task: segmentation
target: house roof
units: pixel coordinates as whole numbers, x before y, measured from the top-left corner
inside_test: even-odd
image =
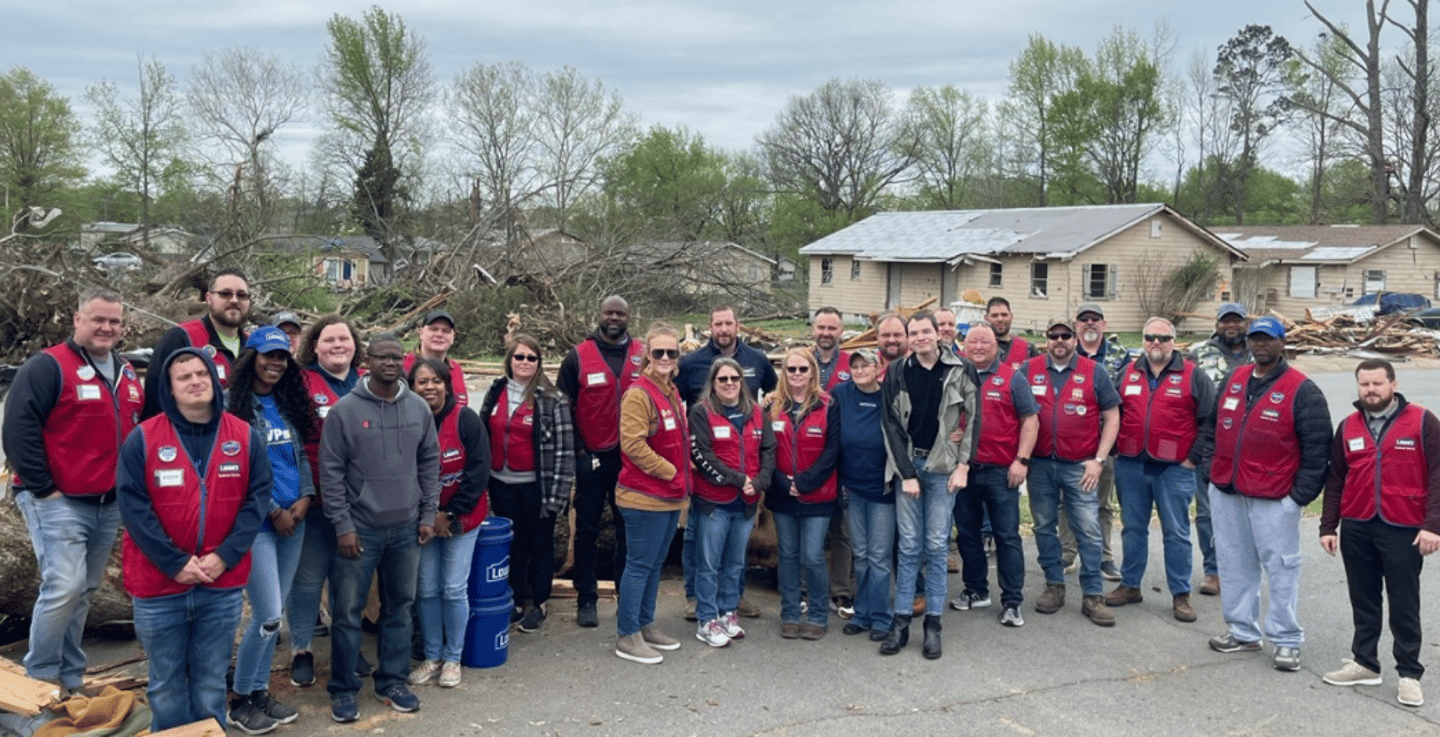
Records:
[[[1245,254],[1163,204],[1117,205],[879,213],[799,249],[805,255],[830,254],[850,255],[863,260],[934,263],[958,261],[967,257],[1028,254],[1068,260],[1116,233],[1156,214],[1166,213],[1194,234],[1241,259]]]
[[[1424,233],[1433,240],[1438,239],[1435,233],[1420,225],[1399,225],[1224,226],[1216,229],[1214,234],[1250,254],[1253,263],[1353,263],[1370,256],[1417,233]]]
[[[277,247],[293,251],[346,251],[363,255],[371,263],[388,263],[388,259],[383,255],[377,242],[369,236],[333,236],[311,235],[291,235],[270,240]]]

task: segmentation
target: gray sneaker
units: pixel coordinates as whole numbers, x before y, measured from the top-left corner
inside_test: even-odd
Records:
[[[1003,608],[999,618],[1000,624],[1011,627],[1020,627],[1024,625],[1024,619],[1018,606],[1014,605],[1008,605]]]
[[[645,644],[654,649],[668,651],[680,649],[680,641],[667,634],[653,623],[643,626],[640,632],[640,637]]]
[[[657,664],[663,662],[663,655],[646,644],[638,631],[630,635],[618,637],[616,643],[615,653],[620,658],[643,664]]]
[[[1209,646],[1212,650],[1222,653],[1254,652],[1261,650],[1261,644],[1257,641],[1243,641],[1236,638],[1231,633],[1227,633],[1213,637],[1209,641]]]
[[[1301,662],[1300,649],[1297,647],[1281,646],[1277,646],[1274,653],[1272,661],[1273,667],[1278,670],[1293,672],[1300,669]]]
[[[967,589],[949,603],[954,610],[967,611],[974,609],[983,608],[991,606],[992,602],[990,596],[983,594],[978,594]]]

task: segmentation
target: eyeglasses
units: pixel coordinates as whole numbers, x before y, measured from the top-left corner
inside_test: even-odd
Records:
[[[538,355],[530,354],[522,354],[516,353],[512,355],[512,359],[516,361],[527,362],[538,362],[540,359]]]
[[[236,291],[228,289],[210,292],[226,301],[234,299],[240,301],[249,301],[252,295],[246,291]]]
[[[650,351],[650,357],[654,360],[670,359],[671,361],[679,357],[679,349],[663,349],[657,348]]]
[[[1097,323],[1103,320],[1103,317],[1091,315],[1092,316],[1084,317],[1084,316],[1075,318],[1077,322],[1086,323]]]
[[[743,380],[741,376],[727,375],[725,376],[717,376],[715,380],[718,383],[738,383]]]
[[[375,354],[367,354],[369,359],[381,363],[391,363],[398,364],[403,362],[404,356],[400,354]]]
[[[1068,341],[1074,339],[1074,333],[1047,333],[1047,339],[1054,341]]]
[[[811,370],[808,365],[806,366],[787,366],[785,370],[789,373],[807,373]]]
[[[1174,340],[1176,336],[1161,334],[1144,334],[1143,339],[1147,342],[1167,343]]]

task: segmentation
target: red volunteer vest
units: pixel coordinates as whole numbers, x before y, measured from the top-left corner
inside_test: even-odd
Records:
[[[319,443],[324,421],[330,410],[340,398],[332,389],[320,370],[306,368],[301,373],[306,389],[315,408],[318,420],[312,439],[306,441],[304,445],[312,473],[313,481],[317,493],[316,500],[318,504],[320,497],[320,476]]]
[[[222,389],[228,387],[228,379],[231,368],[230,359],[210,343],[210,333],[202,319],[183,322],[180,326],[187,334],[192,347],[197,348],[213,361],[216,366]],[[239,332],[239,342],[243,346],[246,338],[245,333]]]
[[[462,407],[468,405],[468,392],[465,382],[464,371],[455,360],[447,358],[446,363],[449,368],[452,393],[456,400],[457,405]],[[407,377],[418,359],[418,352],[410,352],[405,355],[403,363],[403,371]]]
[[[459,433],[459,419],[463,408],[457,404],[439,425],[438,436],[440,451],[440,473],[441,489],[439,507],[442,511],[463,482],[467,459],[466,450]],[[474,509],[469,513],[459,518],[464,532],[468,532],[481,524],[487,515],[488,507],[488,494],[483,491]]]
[[[1015,408],[1011,389],[1015,370],[1003,360],[995,361],[995,369],[982,383],[980,389],[980,432],[976,440],[974,459],[976,463],[1008,468],[1014,461],[1018,454],[1021,420]]]
[[[1010,348],[1006,355],[1002,360],[1007,363],[1014,369],[1018,370],[1024,364],[1031,359],[1030,352],[1030,343],[1024,338],[1016,335],[1012,340]]]
[[[690,493],[690,443],[685,414],[677,401],[673,403],[649,377],[642,374],[629,391],[638,390],[644,392],[657,411],[660,419],[656,432],[646,438],[646,445],[676,468],[676,474],[670,481],[664,481],[646,473],[636,466],[629,456],[622,452],[622,468],[618,478],[619,485],[658,498],[670,500],[682,500]]]
[[[641,341],[630,339],[625,360],[625,370],[617,379],[592,338],[587,338],[575,347],[578,360],[578,377],[579,383],[573,416],[579,433],[586,449],[595,452],[607,451],[619,446],[619,406],[624,392],[640,375],[644,347]]]
[[[533,435],[535,417],[533,400],[524,402],[507,418],[508,405],[507,388],[501,390],[499,398],[488,420],[488,425],[491,449],[492,471],[499,471],[508,466],[512,471],[527,472],[536,470],[535,445]]]
[[[59,344],[43,351],[57,362],[61,375],[59,394],[42,427],[46,463],[57,491],[71,496],[95,496],[105,494],[114,488],[119,449],[125,438],[136,425],[143,405],[143,389],[132,367],[123,360],[119,360],[114,392],[83,355],[66,344]],[[24,486],[17,473],[15,480],[17,486]]]
[[[1101,413],[1093,381],[1095,362],[1077,354],[1072,368],[1065,373],[1063,384],[1051,386],[1046,355],[1036,356],[1025,363],[1028,381],[1039,407],[1039,432],[1034,455],[1044,457],[1052,457],[1071,462],[1078,462],[1095,458],[1098,450],[1102,424]]]
[[[730,420],[712,410],[706,410],[712,435],[712,450],[723,464],[748,476],[758,471],[760,464],[759,448],[762,434],[764,418],[762,408],[755,406],[743,429],[737,430]],[[718,504],[729,504],[740,496],[741,489],[737,487],[716,485],[697,473],[694,479],[694,492],[705,500]],[[759,499],[758,494],[754,500],[746,503],[756,503]]]
[[[835,364],[835,367],[823,389],[828,394],[839,384],[850,380],[849,363],[850,353],[839,349]]]
[[[1148,366],[1138,366],[1133,363],[1126,368],[1121,383],[1121,420],[1116,446],[1118,455],[1133,458],[1145,454],[1158,461],[1177,463],[1185,461],[1198,435],[1196,419],[1197,406],[1192,393],[1192,379],[1195,368],[1194,362],[1183,360],[1183,372],[1166,372],[1161,378],[1155,393],[1149,387]]]
[[[1351,414],[1340,427],[1348,469],[1339,510],[1343,518],[1368,521],[1376,516],[1391,524],[1407,527],[1420,527],[1425,521],[1429,471],[1422,440],[1422,426],[1425,409],[1408,403],[1391,421],[1379,441],[1372,437],[1362,412]]]
[[[1294,430],[1294,396],[1306,377],[1296,369],[1290,368],[1271,385],[1269,394],[1257,399],[1252,407],[1246,409],[1246,387],[1254,369],[1253,363],[1235,369],[1218,401],[1214,457],[1212,462],[1211,479],[1216,486],[1231,486],[1240,494],[1260,498],[1279,499],[1289,493],[1300,464],[1301,448]]]
[[[214,444],[207,461],[203,480],[197,475],[195,466],[178,437],[167,415],[163,414],[150,418],[140,425],[145,441],[145,477],[152,508],[163,530],[180,550],[200,557],[214,552],[227,536],[248,495],[249,483],[250,425],[228,413],[222,413]],[[178,582],[158,569],[133,541],[127,531],[123,543],[122,566],[125,589],[134,597],[152,598],[182,593],[193,587]],[[206,587],[219,589],[236,588],[247,584],[251,561],[248,550],[239,563]]]
[[[797,428],[789,413],[782,412],[780,419],[772,421],[777,443],[776,463],[779,470],[792,478],[815,463],[823,452],[826,443],[828,424],[827,402],[809,412]],[[838,483],[836,474],[832,472],[820,488],[812,492],[800,494],[797,498],[800,503],[815,504],[827,503],[836,500]]]

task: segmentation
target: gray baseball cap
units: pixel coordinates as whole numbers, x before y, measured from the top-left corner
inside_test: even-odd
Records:
[[[1217,320],[1222,319],[1228,315],[1236,315],[1243,318],[1248,316],[1246,309],[1242,304],[1235,302],[1225,302],[1220,305],[1217,311]]]

